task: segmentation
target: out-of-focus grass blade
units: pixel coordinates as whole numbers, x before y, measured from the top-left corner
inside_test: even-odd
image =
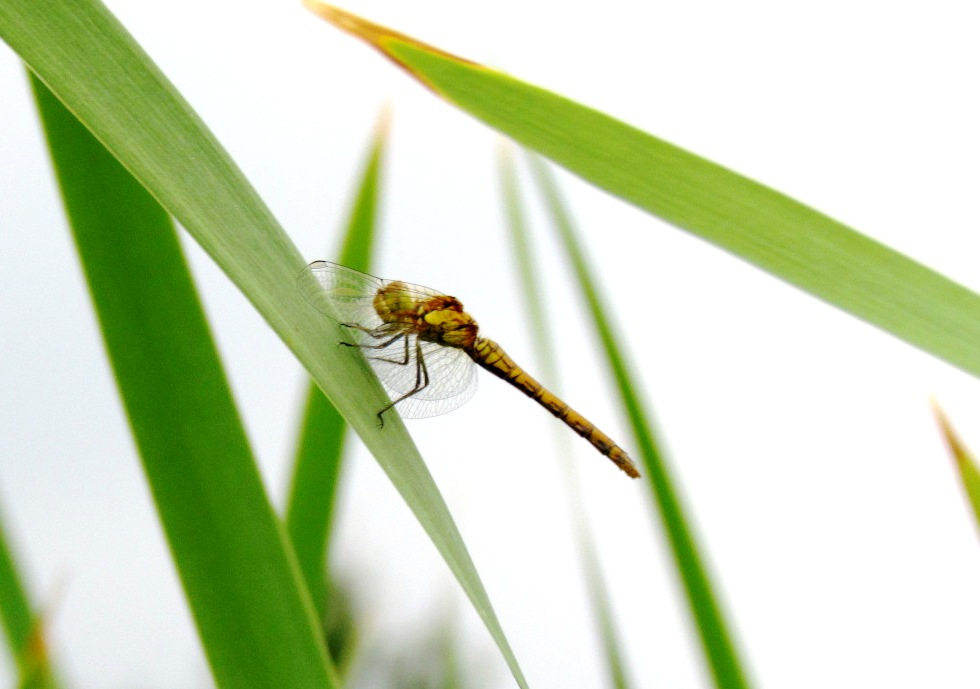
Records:
[[[286,522],[316,607],[321,611],[324,597],[324,565],[326,561],[345,426],[343,419],[315,385],[311,385],[308,395],[288,504]],[[364,272],[369,272],[375,231],[379,177],[388,130],[387,116],[383,115],[374,137],[347,223],[339,261],[343,265]]]
[[[311,383],[308,388],[297,451],[297,458],[291,483],[286,523],[300,566],[318,616],[324,615],[327,595],[327,574],[325,570],[326,554],[334,507],[346,426],[343,419],[315,384]]]
[[[16,51],[26,64],[152,195],[187,230],[238,287],[281,338],[364,441],[440,552],[486,625],[521,686],[526,685],[470,557],[442,497],[399,418],[393,417],[380,430],[375,414],[387,401],[383,391],[360,352],[330,345],[342,339],[339,328],[302,297],[296,281],[306,262],[233,162],[189,106],[112,15],[98,0],[5,0],[0,3],[0,36]]]
[[[614,689],[629,689],[632,685],[629,679],[621,651],[622,647],[610,601],[608,588],[599,563],[591,536],[587,536],[585,544],[582,548],[582,558],[586,576],[586,584],[593,613],[598,624],[597,632],[605,657],[608,676],[608,685]]]
[[[37,687],[41,689],[55,689],[56,685],[43,637],[42,618],[33,611],[11,549],[8,543],[3,523],[0,519],[0,613],[8,647],[18,669],[18,687]]]
[[[944,439],[954,460],[965,492],[974,513],[974,518],[979,529],[980,527],[980,470],[973,455],[962,442],[956,433],[947,417],[938,404],[933,402],[933,410]]]
[[[17,686],[21,689],[54,689],[58,686],[56,682],[50,660],[45,627],[45,618],[42,613],[36,620],[26,645],[18,659],[19,677]]]
[[[573,223],[552,177],[542,161],[532,154],[528,160],[583,294],[617,387],[659,508],[661,521],[667,533],[676,565],[701,639],[702,648],[718,687],[741,688],[749,685],[734,643],[694,533],[671,475],[669,465],[653,427],[652,414],[645,407],[634,383],[640,377],[634,374],[619,344],[623,339],[618,337],[607,315],[609,313],[578,240]]]
[[[337,685],[326,659],[322,636],[283,533],[267,499],[170,219],[146,192],[37,79],[32,80],[69,218],[114,370],[153,495],[217,684],[224,689],[289,686],[318,688]]]
[[[304,0],[309,8],[328,21],[368,42],[442,97],[529,148],[534,149],[592,183],[752,263],[766,271],[973,374],[980,375],[980,296],[921,264],[776,191],[580,104],[438,49],[315,0]]]
[[[524,306],[528,311],[526,323],[532,334],[532,341],[536,344],[537,364],[540,368],[542,378],[553,386],[559,379],[554,354],[556,350],[539,282],[536,277],[535,262],[527,228],[526,215],[520,193],[511,145],[503,142],[498,159],[501,186],[506,218],[524,298]]]
[[[549,322],[537,273],[523,205],[510,146],[501,146],[499,158],[500,178],[506,217],[522,287],[521,291],[528,314],[527,325],[531,332],[536,354],[536,369],[541,372],[541,379],[558,397],[562,396],[557,384],[560,379],[557,370],[552,326]],[[593,541],[584,518],[583,501],[570,467],[566,471],[568,491],[572,505],[571,513],[580,555],[586,575],[586,583],[593,614],[597,624],[597,633],[605,655],[609,686],[615,689],[627,689],[629,684],[606,585],[598,561]],[[557,428],[559,445],[563,448],[569,444],[567,429]]]
[[[343,418],[312,381],[309,386],[288,502],[286,522],[301,567],[318,614],[324,617],[328,648],[338,670],[343,675],[348,661],[352,659],[356,638],[351,615],[336,614],[326,606],[336,604],[343,608],[345,592],[338,588],[328,564],[329,544],[346,428]],[[369,273],[376,222],[380,172],[388,131],[388,117],[385,111],[376,131],[353,203],[339,259],[340,264]]]

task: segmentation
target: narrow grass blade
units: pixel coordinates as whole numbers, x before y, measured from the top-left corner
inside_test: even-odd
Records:
[[[286,524],[317,613],[324,617],[328,650],[342,676],[353,654],[357,635],[350,615],[336,615],[326,609],[329,603],[340,605],[343,600],[343,592],[333,577],[328,562],[329,545],[346,429],[344,419],[313,382],[309,384],[287,507]],[[388,131],[388,118],[385,112],[376,131],[353,203],[339,260],[341,264],[365,272],[369,271],[374,236],[380,173]]]
[[[591,536],[587,535],[581,550],[590,602],[598,628],[597,633],[604,653],[608,678],[608,686],[614,689],[628,689],[632,688],[621,651],[622,647],[609,596],[609,590],[602,572]]]
[[[346,427],[344,420],[314,383],[308,386],[297,451],[297,458],[291,483],[286,525],[318,617],[325,613],[329,575],[325,568],[329,538],[334,508]]]
[[[541,371],[541,379],[561,398],[561,393],[556,384],[560,379],[555,362],[555,345],[552,335],[554,324],[550,323],[544,305],[543,292],[534,267],[535,262],[519,187],[511,147],[502,148],[499,158],[500,180],[506,217],[522,288],[521,292],[528,313],[527,326],[531,331],[536,353],[536,368]],[[629,683],[606,584],[598,560],[594,543],[584,517],[583,501],[570,464],[565,466],[566,483],[572,507],[571,512],[577,545],[586,575],[586,584],[599,639],[604,653],[608,677],[608,686],[618,689],[628,689]],[[567,447],[569,439],[567,429],[557,428],[559,447]]]
[[[950,453],[954,460],[963,487],[973,512],[977,527],[980,528],[980,469],[977,465],[976,459],[959,438],[945,414],[938,404],[934,402],[933,407],[934,414]]]
[[[233,162],[198,117],[108,10],[96,0],[4,0],[0,5],[0,36],[19,54],[26,64],[152,195],[187,230],[238,287],[289,348],[363,440],[440,552],[486,625],[521,686],[526,685],[470,557],[440,493],[400,420],[394,416],[381,430],[374,414],[386,403],[383,390],[359,352],[331,345],[343,338],[338,328],[302,297],[296,282],[306,262]]]
[[[7,538],[4,523],[0,519],[0,614],[10,655],[16,663],[19,681],[18,686],[45,689],[53,689],[57,686],[46,649],[43,633],[43,618],[32,610],[23,581]]]
[[[524,296],[524,306],[527,310],[527,326],[532,334],[532,340],[536,346],[537,362],[543,379],[553,385],[560,379],[553,354],[556,350],[549,321],[535,267],[535,261],[527,227],[526,215],[520,193],[511,145],[507,143],[501,146],[498,162],[505,215],[521,285],[521,292]]]
[[[659,509],[659,516],[668,536],[674,558],[700,637],[703,650],[717,687],[742,688],[749,684],[709,573],[689,519],[674,483],[669,465],[653,427],[653,415],[645,406],[634,384],[637,379],[620,346],[621,340],[607,316],[608,310],[577,238],[577,232],[552,176],[540,159],[533,155],[529,157],[531,168],[581,289],[615,381]]]
[[[138,183],[37,79],[32,81],[74,235],[116,377],[156,505],[216,681],[223,689],[290,686],[316,688],[335,685],[312,609],[280,527],[268,501],[170,219]]]
[[[547,91],[450,54],[316,0],[304,0],[311,10],[344,30],[368,42],[444,99],[599,187],[706,240],[808,292],[974,375],[980,375],[980,296],[911,259],[774,190],[605,115]]]

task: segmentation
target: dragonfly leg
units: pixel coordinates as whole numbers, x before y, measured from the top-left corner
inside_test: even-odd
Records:
[[[384,428],[384,423],[383,414],[393,408],[400,402],[420,392],[428,386],[430,382],[429,376],[422,352],[420,340],[416,339],[416,382],[415,386],[412,390],[392,401],[382,409],[377,414],[379,420],[380,428]],[[406,338],[406,361],[401,363],[407,364],[408,354],[408,338]]]
[[[383,349],[389,346],[400,338],[405,337],[404,333],[399,333],[384,342],[377,344],[367,344],[359,343],[339,342],[338,344],[342,346],[355,347],[363,349]],[[370,333],[372,337],[379,338],[384,335],[377,334],[370,330],[365,329],[364,332]],[[391,362],[395,364],[399,362]]]
[[[404,337],[405,341],[404,354],[401,360],[378,356],[370,358],[398,365],[407,365],[409,361],[410,343],[406,333],[402,332],[396,334],[383,342],[375,344],[353,343],[343,342],[337,343],[343,346],[353,347],[357,347],[361,349],[374,349],[378,350],[385,349],[400,339]],[[342,324],[343,326],[354,328],[366,333],[372,337],[379,339],[388,335],[391,331],[385,331],[381,328],[373,329],[368,328],[355,324]]]
[[[367,334],[374,338],[379,339],[385,336],[388,332],[383,332],[381,328],[371,328],[355,323],[340,323],[341,326],[344,327],[358,330]]]
[[[369,357],[375,360],[383,361],[397,365],[407,365],[410,358],[409,354],[410,350],[410,338],[403,333],[402,333],[380,345],[372,346],[370,345],[366,348],[381,349],[390,345],[400,337],[404,337],[404,352],[402,360],[391,359],[386,357]]]

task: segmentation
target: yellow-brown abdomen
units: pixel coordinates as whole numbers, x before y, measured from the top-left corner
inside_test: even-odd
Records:
[[[626,452],[593,424],[546,388],[515,363],[497,343],[485,338],[478,338],[472,346],[466,349],[470,357],[480,366],[513,385],[540,404],[584,438],[603,454],[608,457],[630,477],[639,478],[639,473]]]

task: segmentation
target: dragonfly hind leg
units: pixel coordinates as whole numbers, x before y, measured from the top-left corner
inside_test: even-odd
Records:
[[[415,387],[410,391],[393,400],[377,413],[380,428],[384,428],[384,423],[383,414],[393,408],[399,403],[419,393],[429,385],[430,380],[427,368],[425,364],[420,341],[416,338],[416,378]],[[390,362],[407,365],[409,356],[409,348],[408,339],[406,336],[406,362]],[[390,361],[387,359],[380,359],[386,361]]]
[[[416,380],[413,389],[392,401],[377,413],[380,428],[384,427],[384,413],[392,409],[399,403],[420,392],[428,386],[430,382],[428,371],[425,364],[420,341],[416,338],[415,344],[416,352]],[[338,343],[343,346],[354,347],[362,349],[384,350],[404,337],[404,353],[400,360],[381,356],[370,356],[369,358],[375,360],[403,366],[408,365],[411,359],[411,338],[407,333],[400,332],[379,343],[374,344],[342,342]],[[381,328],[369,328],[353,323],[343,323],[342,326],[352,328],[365,333],[374,339],[382,339],[392,333]]]

